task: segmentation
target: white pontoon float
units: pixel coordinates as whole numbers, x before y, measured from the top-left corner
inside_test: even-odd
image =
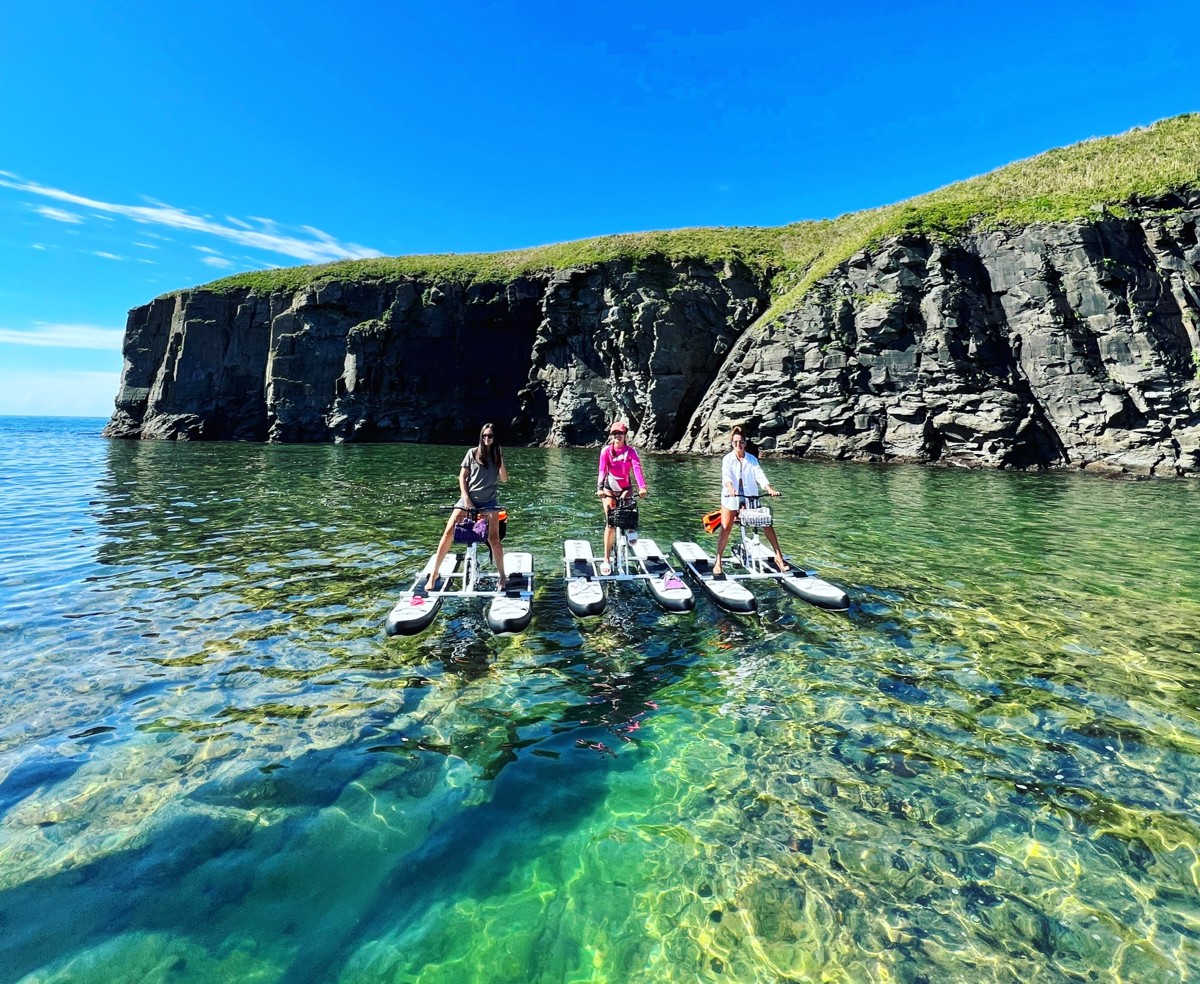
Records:
[[[644,582],[659,605],[669,612],[684,612],[692,609],[695,602],[693,592],[652,539],[639,537],[637,533],[637,507],[630,494],[625,494],[608,513],[608,522],[615,530],[615,563],[609,574],[602,574],[593,554],[590,542],[582,539],[564,540],[563,550],[566,588],[568,606],[575,615],[583,617],[601,614],[606,606],[605,586],[611,583]]]
[[[417,634],[432,624],[446,598],[491,598],[486,613],[487,624],[494,633],[519,632],[530,624],[532,613],[533,581],[533,562],[531,553],[505,550],[504,557],[506,588],[499,591],[499,572],[482,573],[479,568],[478,547],[487,541],[477,534],[466,533],[469,539],[462,554],[448,553],[442,562],[433,591],[426,591],[425,586],[436,555],[431,556],[408,590],[402,593],[386,620],[385,629],[388,636]],[[469,520],[477,520],[483,512],[469,509]]]
[[[740,536],[731,549],[732,560],[741,570],[737,573],[712,574],[715,558],[694,542],[682,541],[673,543],[673,551],[691,576],[716,604],[730,611],[741,613],[753,612],[757,604],[752,594],[740,581],[774,581],[791,593],[820,608],[832,611],[846,611],[849,607],[849,597],[844,590],[816,576],[815,572],[798,567],[788,558],[784,557],[789,569],[782,572],[775,562],[773,551],[762,542],[758,530],[772,524],[770,510],[757,505],[756,499],[752,506],[739,510],[738,523]]]

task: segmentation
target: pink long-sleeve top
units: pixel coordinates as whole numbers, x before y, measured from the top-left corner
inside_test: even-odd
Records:
[[[639,489],[646,487],[641,468],[640,459],[635,449],[626,446],[618,450],[610,443],[604,446],[600,455],[597,485],[602,488],[613,486],[607,480],[611,477],[615,482],[615,490],[623,490],[631,487],[630,478],[631,473]]]

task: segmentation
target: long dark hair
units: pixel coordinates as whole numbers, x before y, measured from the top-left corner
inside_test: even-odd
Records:
[[[475,460],[489,468],[494,467],[499,468],[503,463],[502,452],[495,435],[490,445],[483,440],[483,433],[490,430],[494,436],[496,432],[494,424],[486,422],[481,428],[478,444],[475,450]]]

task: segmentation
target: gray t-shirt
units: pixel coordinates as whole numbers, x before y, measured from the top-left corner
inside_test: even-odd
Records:
[[[490,466],[476,460],[475,449],[471,448],[466,454],[459,468],[468,469],[467,490],[472,501],[477,504],[497,499],[497,487],[499,479],[499,460],[494,461]]]

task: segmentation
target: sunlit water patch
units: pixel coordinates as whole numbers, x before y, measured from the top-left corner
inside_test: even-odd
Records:
[[[477,604],[451,600],[421,637],[386,639],[382,619],[439,536],[463,449],[399,446],[285,447],[102,442],[96,421],[0,420],[0,684],[0,980],[9,981],[1172,981],[1200,975],[1200,668],[1200,567],[1195,484],[767,461],[784,548],[851,592],[850,613],[828,614],[766,587],[754,617],[728,616],[701,598],[694,613],[669,616],[633,586],[618,590],[603,617],[578,621],[566,610],[558,560],[563,537],[599,534],[592,452],[510,449],[509,546],[533,551],[538,579],[534,624],[523,635],[492,637]],[[706,537],[698,519],[716,500],[718,461],[650,455],[642,529],[661,543]]]

